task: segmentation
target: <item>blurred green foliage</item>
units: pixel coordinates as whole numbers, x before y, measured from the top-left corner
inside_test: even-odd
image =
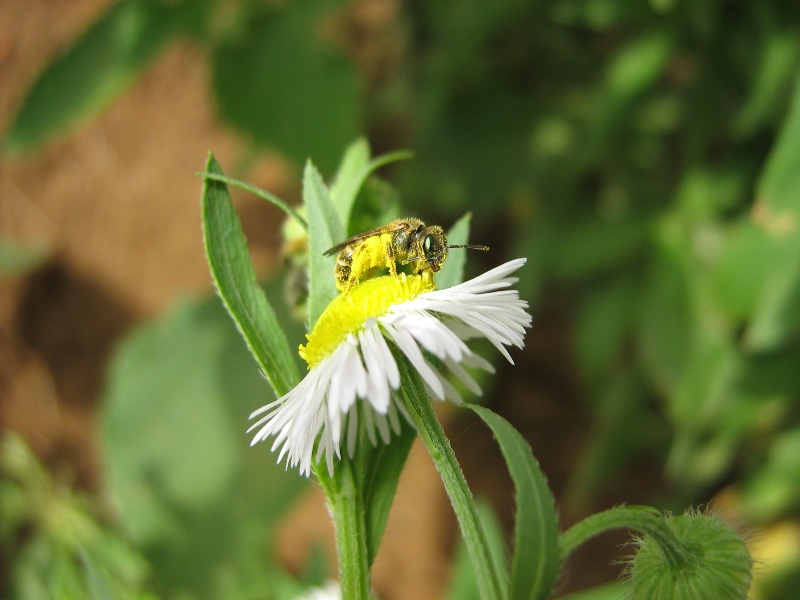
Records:
[[[464,211],[473,212],[477,241],[491,243],[496,252],[530,257],[521,285],[534,309],[564,302],[574,322],[574,351],[595,425],[570,488],[570,501],[580,506],[637,456],[662,460],[677,492],[696,501],[731,480],[740,487],[747,517],[767,522],[800,509],[800,409],[800,84],[800,4],[785,2],[634,0],[451,1],[398,3],[383,21],[368,22],[360,9],[372,2],[255,2],[121,0],[40,75],[4,138],[5,151],[26,151],[104,106],[171,41],[187,35],[208,51],[214,77],[210,92],[222,116],[258,148],[275,148],[300,165],[308,155],[330,176],[343,149],[359,133],[367,134],[378,151],[410,146],[417,156],[392,172],[408,211],[447,224]],[[165,551],[164,541],[151,538],[158,522],[174,528],[205,518],[209,536],[226,519],[208,520],[224,503],[222,493],[247,473],[235,436],[261,389],[246,366],[235,367],[246,401],[230,401],[219,367],[233,360],[224,353],[196,356],[208,342],[220,349],[224,317],[209,306],[185,306],[161,325],[181,333],[137,332],[124,346],[111,374],[107,428],[110,472],[119,491],[145,493],[127,523],[151,546]],[[196,494],[179,464],[194,450],[209,458]],[[196,343],[164,350],[153,374],[144,349],[148,335],[168,346],[199,335]],[[160,437],[150,451],[135,446],[150,426]],[[266,479],[271,457],[260,454],[259,476]],[[193,446],[199,439],[220,441],[218,450]],[[248,358],[230,331],[226,344]],[[193,409],[194,401],[211,403],[206,416]],[[383,183],[370,179],[360,202]],[[203,385],[185,378],[195,371]]]
[[[273,395],[230,318],[217,299],[184,302],[162,318],[131,333],[119,347],[111,367],[102,425],[110,491],[119,504],[120,521],[132,541],[153,565],[153,582],[157,589],[199,598],[250,598],[256,596],[277,597],[278,582],[289,577],[271,566],[269,543],[278,520],[308,482],[295,472],[285,472],[270,453],[251,451],[244,431],[249,413]],[[280,287],[273,284],[271,293],[279,293]]]
[[[108,598],[145,600],[154,597],[143,590],[149,567],[143,557],[125,541],[124,536],[101,520],[99,506],[86,495],[71,492],[67,481],[57,482],[37,459],[21,438],[4,429],[0,434],[0,554],[9,576],[0,589],[1,597],[13,599]]]

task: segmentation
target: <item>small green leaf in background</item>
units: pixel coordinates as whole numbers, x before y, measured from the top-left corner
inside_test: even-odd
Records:
[[[765,464],[743,485],[742,506],[748,518],[762,523],[782,517],[800,507],[800,428],[795,428],[779,433],[772,441]]]
[[[329,191],[331,199],[338,211],[341,221],[347,230],[350,220],[350,215],[358,193],[364,182],[362,175],[366,170],[370,162],[371,152],[368,140],[364,138],[359,138],[346,149]]]
[[[558,521],[555,509],[555,502],[544,475],[531,451],[530,446],[513,426],[500,416],[481,406],[465,404],[473,411],[490,427],[499,444],[515,486],[516,511],[515,526],[515,544],[511,575],[510,600],[544,600],[550,595],[560,566],[560,556],[558,542]]]
[[[263,554],[279,516],[294,500],[307,481],[276,463],[276,457],[266,449],[251,449],[246,431],[248,414],[274,397],[228,315],[217,298],[183,303],[159,319],[135,329],[117,348],[110,369],[101,426],[111,496],[118,504],[123,527],[133,541],[145,552],[153,568],[153,577],[160,588],[188,593],[198,598],[262,597],[270,587]],[[238,594],[249,586],[258,590],[253,597]]]
[[[10,153],[19,153],[32,150],[51,136],[79,123],[102,109],[128,86],[173,37],[202,21],[209,5],[207,0],[179,0],[171,2],[159,0],[121,0],[112,5],[63,55],[54,60],[40,75],[28,92],[2,143],[3,150]]]
[[[204,242],[209,266],[219,294],[276,394],[280,396],[288,392],[300,379],[299,371],[285,334],[276,317],[274,311],[259,284],[251,262],[245,238],[225,183],[205,179],[202,196],[202,213]],[[212,154],[208,157],[206,172],[222,175],[222,169]]]
[[[329,196],[328,189],[315,166],[309,160],[304,171],[303,184],[303,195],[309,222],[309,294],[308,307],[309,327],[312,327],[320,315],[328,305],[339,293],[334,276],[334,267],[337,255],[327,256],[323,254],[331,247],[345,240],[345,229]]]
[[[637,95],[641,93],[659,77],[667,65],[673,49],[674,43],[669,33],[657,30],[649,32],[637,39],[631,41],[617,52],[610,62],[606,75],[606,93],[617,102],[630,101]]]
[[[792,106],[762,174],[753,211],[753,220],[774,247],[773,259],[764,265],[764,283],[746,333],[746,340],[750,348],[761,350],[773,348],[782,343],[795,333],[800,323],[800,192],[800,82],[795,87]]]
[[[783,103],[775,100],[785,97],[790,90],[800,55],[800,44],[795,33],[792,29],[771,31],[763,49],[759,65],[746,102],[739,110],[732,124],[733,134],[740,138],[751,135],[775,117],[778,110],[785,108]]]
[[[342,7],[334,2],[292,2],[265,9],[252,8],[243,27],[232,31],[229,41],[218,47],[213,58],[213,89],[222,116],[259,144],[271,146],[301,164],[310,156],[328,174],[336,167],[342,149],[356,136],[360,128],[361,110],[357,76],[354,66],[345,58],[342,39],[346,37],[335,11]]]
[[[670,391],[677,385],[687,361],[687,352],[692,340],[692,330],[695,325],[690,288],[684,265],[668,248],[661,246],[650,260],[649,268],[640,287],[642,308],[638,317],[638,344],[644,366],[648,372],[650,380],[660,388]]]
[[[361,232],[350,230],[350,218],[352,209],[358,195],[368,177],[381,167],[396,161],[410,159],[413,153],[406,151],[399,151],[379,156],[370,161],[371,153],[368,142],[365,138],[361,138],[348,147],[341,162],[333,183],[330,188],[330,198],[337,209],[341,220],[350,236]]]

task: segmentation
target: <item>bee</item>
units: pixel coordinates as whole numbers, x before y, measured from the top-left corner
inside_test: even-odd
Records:
[[[424,222],[417,218],[395,219],[389,224],[354,236],[328,249],[324,254],[329,256],[339,252],[334,271],[337,288],[347,293],[374,268],[386,267],[392,276],[397,276],[396,262],[403,264],[414,263],[414,273],[437,272],[444,266],[449,248],[467,248],[483,250],[489,250],[488,246],[474,245],[448,245],[446,236],[442,228],[436,225],[426,226]]]

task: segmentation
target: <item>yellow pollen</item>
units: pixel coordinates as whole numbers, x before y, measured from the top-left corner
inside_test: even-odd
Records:
[[[357,333],[369,318],[376,318],[386,314],[390,306],[411,300],[421,293],[435,289],[431,273],[426,271],[421,275],[410,275],[400,274],[395,277],[390,275],[364,280],[348,293],[341,294],[330,303],[320,316],[311,332],[306,335],[308,344],[299,346],[299,353],[311,369],[328,356],[346,339],[348,334]]]

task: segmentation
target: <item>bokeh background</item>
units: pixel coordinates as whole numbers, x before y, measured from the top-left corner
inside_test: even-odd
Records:
[[[471,211],[473,242],[489,244],[493,251],[468,255],[471,274],[516,256],[529,257],[519,285],[535,320],[515,367],[501,364],[482,401],[511,420],[529,440],[558,497],[562,527],[615,503],[647,503],[673,512],[708,504],[746,530],[758,564],[753,599],[794,598],[800,588],[800,98],[800,6],[782,1],[578,0],[492,1],[2,0],[0,19],[0,425],[6,432],[2,451],[0,596],[18,597],[285,598],[335,572],[330,528],[321,492],[313,484],[276,466],[266,446],[248,449],[246,418],[270,393],[212,290],[201,241],[198,176],[211,149],[228,173],[297,203],[302,165],[309,156],[330,179],[345,149],[362,135],[376,154],[408,147],[415,159],[385,168],[371,185],[398,192],[405,214],[446,226]],[[375,566],[374,586],[384,600],[450,598],[459,546],[455,519],[425,450],[414,446]],[[492,438],[473,418],[451,408],[441,413],[475,493],[490,501],[504,527],[513,525],[513,494]],[[276,308],[286,313],[282,213],[249,194],[233,191],[254,261]],[[604,536],[577,552],[560,578],[559,595],[617,579],[627,534]],[[301,342],[302,324],[293,324],[292,339]]]

